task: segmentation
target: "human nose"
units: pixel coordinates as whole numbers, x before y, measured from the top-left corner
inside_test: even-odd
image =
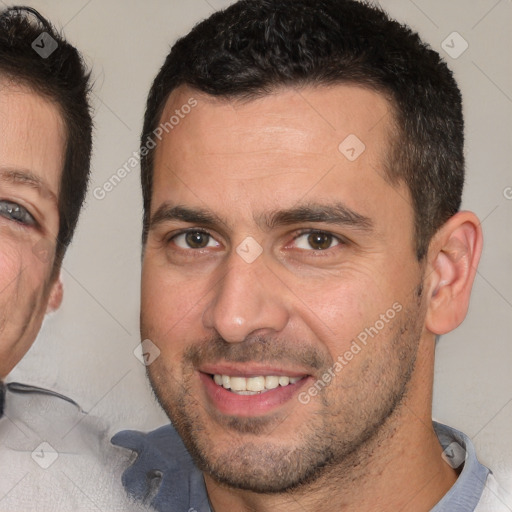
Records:
[[[214,329],[225,341],[233,343],[242,342],[251,335],[282,331],[289,320],[289,314],[286,304],[286,288],[271,269],[266,265],[262,256],[251,263],[244,261],[236,252],[230,258],[226,275],[217,286],[211,299],[208,303],[203,314],[203,326],[207,329]]]

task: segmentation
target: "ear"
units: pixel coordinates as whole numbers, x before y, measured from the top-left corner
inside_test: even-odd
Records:
[[[428,330],[437,335],[445,334],[456,328],[465,318],[469,305],[470,295],[482,249],[483,237],[480,223],[476,215],[471,212],[458,212],[447,221],[435,235],[429,248],[430,275],[428,276],[429,286],[429,300],[425,324]]]
[[[61,277],[59,272],[59,275],[51,286],[47,307],[46,312],[47,313],[53,312],[59,308],[62,302],[63,296],[63,287]]]

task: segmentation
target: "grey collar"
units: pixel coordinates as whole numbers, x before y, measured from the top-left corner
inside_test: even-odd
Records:
[[[446,462],[456,468],[463,464],[462,469],[456,482],[441,500],[430,512],[464,512],[473,511],[477,506],[481,498],[490,470],[478,461],[475,449],[470,439],[463,433],[455,429],[433,421],[434,428],[440,443],[444,449],[443,456]]]

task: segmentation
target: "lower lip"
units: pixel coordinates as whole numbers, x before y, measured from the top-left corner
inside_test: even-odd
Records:
[[[227,390],[223,387],[216,384],[210,375],[199,372],[200,379],[206,391],[208,397],[218,411],[225,415],[249,417],[253,417],[262,415],[274,410],[288,402],[296,395],[309,379],[308,376],[295,383],[273,389],[265,392],[252,395],[239,395]]]

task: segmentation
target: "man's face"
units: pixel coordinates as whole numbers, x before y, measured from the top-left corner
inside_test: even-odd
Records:
[[[57,201],[61,172],[63,165],[65,138],[63,125],[56,106],[40,96],[26,89],[0,82],[0,295],[0,378],[5,377],[29,349],[38,332],[49,302],[57,306],[60,283],[54,279],[50,282],[59,223]]]
[[[413,213],[406,185],[392,186],[385,178],[384,164],[390,144],[391,111],[383,96],[358,87],[340,86],[287,90],[249,102],[220,101],[183,88],[172,93],[161,119],[165,122],[193,96],[199,104],[164,137],[156,149],[150,229],[143,262],[141,327],[143,339],[149,339],[161,352],[147,369],[158,398],[201,468],[217,480],[239,488],[263,492],[279,492],[320,476],[322,467],[346,457],[373,436],[414,384],[415,358],[423,329],[424,303],[421,297],[422,269],[414,256]]]

